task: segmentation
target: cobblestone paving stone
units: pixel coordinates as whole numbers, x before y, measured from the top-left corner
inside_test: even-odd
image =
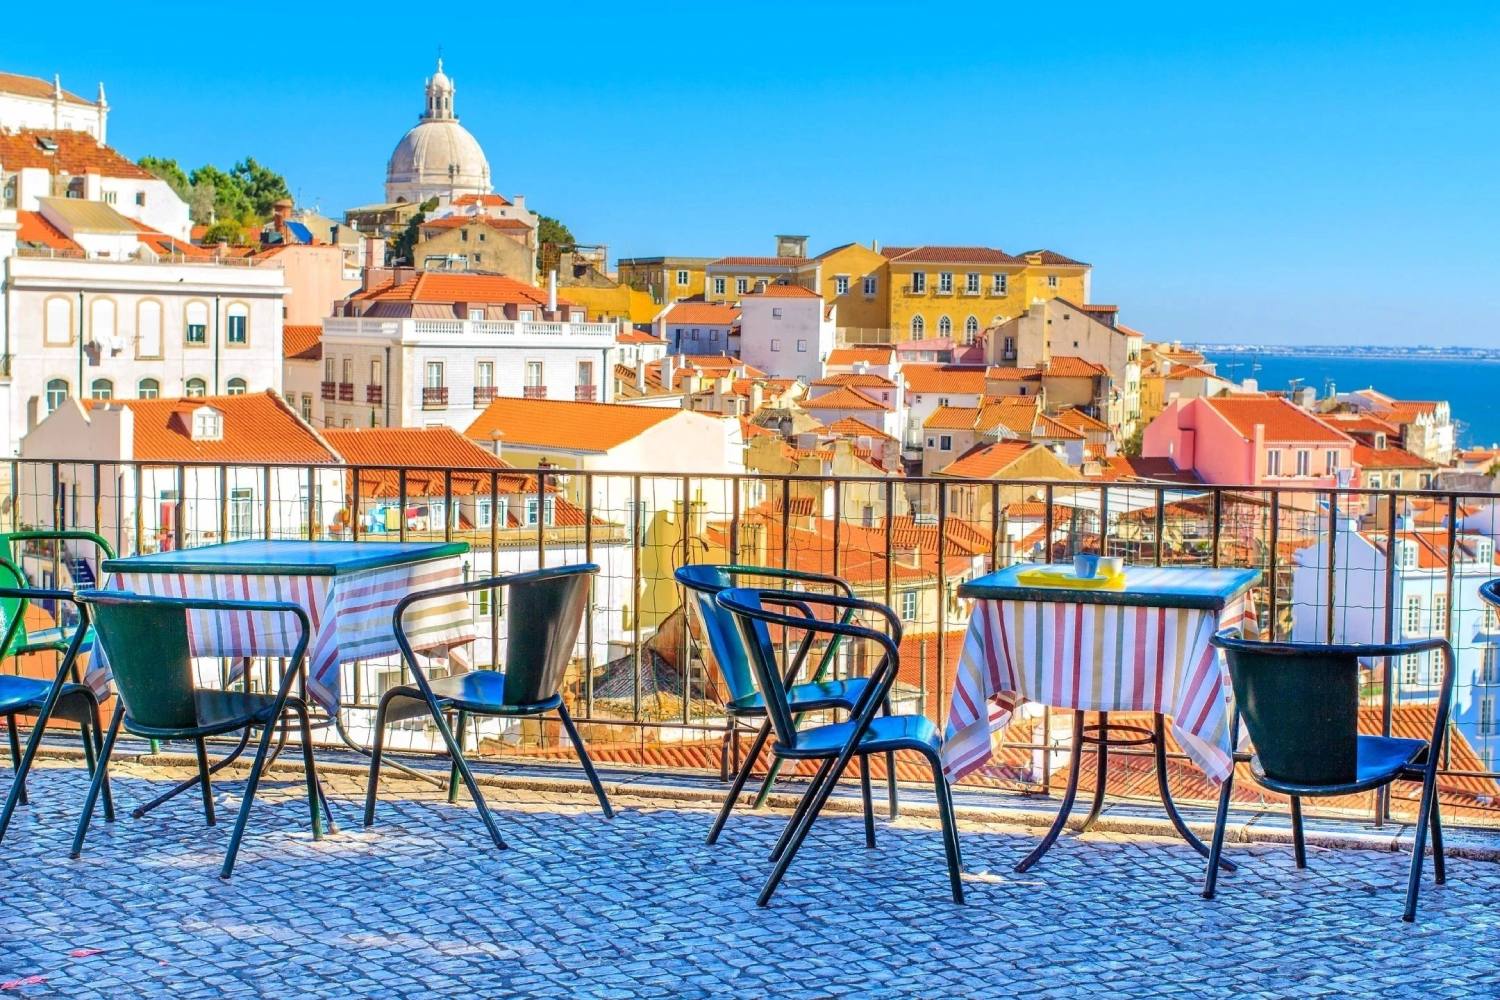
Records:
[[[617,818],[607,822],[586,793],[486,789],[511,849],[495,851],[469,806],[448,806],[434,789],[409,780],[386,782],[377,827],[359,828],[360,778],[327,777],[342,832],[314,844],[297,781],[277,775],[257,801],[232,883],[216,878],[240,786],[218,786],[219,827],[207,829],[191,793],[140,820],[96,821],[81,862],[65,857],[84,785],[79,767],[52,763],[34,772],[31,806],[21,810],[0,852],[6,908],[0,926],[0,997],[503,997],[793,997],[1168,996],[1309,997],[1350,995],[1492,997],[1500,994],[1500,864],[1453,858],[1446,887],[1425,884],[1416,926],[1398,920],[1408,856],[1374,851],[1310,851],[1310,870],[1298,872],[1286,847],[1235,848],[1242,869],[1221,879],[1217,901],[1199,898],[1202,863],[1183,845],[1115,834],[1068,836],[1027,876],[1011,873],[1035,835],[999,825],[961,822],[968,906],[950,903],[937,826],[923,819],[880,824],[878,848],[865,850],[859,818],[834,814],[821,821],[769,909],[753,906],[783,814],[738,812],[716,848],[702,843],[711,815],[706,805],[616,796]],[[187,772],[128,764],[115,767],[117,802],[137,804]]]

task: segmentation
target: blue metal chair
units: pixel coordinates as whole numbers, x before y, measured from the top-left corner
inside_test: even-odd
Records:
[[[951,796],[940,758],[941,734],[934,722],[921,715],[876,715],[899,675],[900,619],[884,605],[841,596],[733,587],[717,594],[717,604],[733,615],[750,653],[750,663],[764,698],[775,737],[771,750],[778,759],[820,761],[819,769],[786,826],[771,856],[775,865],[756,902],[766,906],[852,758],[908,750],[922,754],[931,765],[953,898],[956,903],[964,902],[959,846]],[[771,624],[790,631],[875,644],[883,655],[847,721],[798,729],[768,628]],[[819,606],[837,611],[871,612],[886,618],[890,634],[837,619],[824,619],[811,610]],[[867,844],[870,838],[869,781],[861,783],[865,803]],[[768,610],[766,606],[794,608],[797,614]]]
[[[716,596],[747,578],[823,588],[845,598],[853,598],[852,588],[841,578],[793,570],[741,565],[698,564],[680,567],[673,575],[686,591],[688,612],[701,636],[698,650],[705,663],[717,668],[729,696],[725,708],[731,733],[741,719],[763,720],[739,768],[706,840],[715,844],[773,728],[763,695],[756,689],[747,648],[733,615],[716,603]],[[813,633],[807,632],[784,673],[787,697],[798,722],[804,712],[833,710],[852,711],[869,685],[868,678],[826,679],[840,646],[840,636],[831,636],[808,682],[794,683],[810,650]],[[889,817],[893,819],[899,815],[894,757],[892,753],[887,760]],[[762,806],[777,776],[781,761],[772,761],[753,805]],[[854,609],[844,609],[838,618],[847,625],[854,618]],[[861,755],[862,779],[868,781],[868,758]],[[889,699],[881,703],[886,714],[890,714]]]
[[[28,804],[26,781],[46,728],[53,719],[65,719],[78,724],[89,774],[96,772],[103,730],[99,700],[91,689],[79,681],[79,654],[89,634],[87,614],[68,591],[26,588],[23,573],[11,563],[0,558],[0,624],[5,630],[0,642],[0,658],[43,652],[59,653],[58,667],[53,680],[0,673],[0,713],[6,720],[14,774],[0,814],[0,841],[7,831],[17,806]],[[40,642],[29,638],[23,622],[29,603],[42,600],[51,601],[58,610],[66,603],[78,608],[78,620],[69,631],[49,629]],[[24,753],[20,749],[17,716],[22,713],[36,715]],[[115,820],[112,796],[107,781],[103,787],[106,820]],[[54,633],[68,636],[60,651]]]
[[[1453,654],[1448,642],[1441,638],[1386,644],[1329,644],[1262,642],[1241,639],[1236,629],[1226,629],[1213,636],[1213,645],[1225,651],[1236,703],[1231,729],[1232,745],[1237,745],[1239,722],[1243,720],[1256,751],[1250,759],[1252,778],[1258,785],[1289,796],[1296,867],[1306,868],[1300,798],[1355,794],[1386,786],[1397,780],[1421,781],[1423,787],[1414,835],[1413,854],[1403,921],[1414,921],[1428,829],[1432,833],[1436,882],[1446,881],[1436,778],[1448,722],[1454,683]],[[1431,741],[1360,734],[1357,729],[1361,660],[1402,656],[1440,650],[1444,666]],[[1214,896],[1233,779],[1232,772],[1222,785],[1203,896],[1210,899]]]
[[[219,877],[230,877],[270,746],[289,710],[299,722],[314,839],[322,839],[320,804],[307,704],[290,690],[303,669],[310,632],[308,613],[295,603],[158,597],[111,591],[85,590],[75,594],[97,629],[97,641],[107,655],[117,695],[117,703],[75,837],[71,857],[79,858],[97,797],[120,729],[153,740],[192,740],[196,746],[205,817],[210,826],[216,822],[204,739],[253,727],[263,730]],[[274,694],[196,687],[186,615],[193,610],[236,612],[277,612],[293,618],[298,638]]]
[[[459,779],[465,784],[496,847],[506,848],[453,730],[461,734],[469,716],[519,718],[557,712],[607,819],[614,814],[582,739],[559,693],[575,649],[587,606],[589,586],[599,567],[591,563],[471,581],[408,594],[396,606],[393,617],[397,642],[415,683],[390,688],[378,705],[364,816],[365,827],[373,825],[386,726],[389,722],[430,715],[452,758],[448,801],[455,801]],[[430,680],[418,663],[401,619],[413,603],[448,596],[502,588],[509,593],[505,670],[473,670]],[[457,711],[456,726],[449,728],[446,712]]]

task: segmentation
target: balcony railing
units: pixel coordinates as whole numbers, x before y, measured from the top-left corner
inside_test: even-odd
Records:
[[[422,387],[422,409],[442,409],[448,406],[448,387]]]
[[[575,388],[575,401],[595,401],[597,394],[597,387],[594,385],[577,385]]]
[[[474,407],[485,407],[495,399],[497,395],[497,387],[490,385],[488,386],[475,386],[473,390],[473,403]]]
[[[547,387],[544,385],[528,385],[523,387],[523,397],[529,399],[547,399]]]
[[[376,384],[368,384],[366,387],[365,399],[366,403],[373,404],[379,404],[383,403],[383,386]]]
[[[338,392],[339,400],[343,402],[353,402],[355,399],[355,385],[351,382],[339,382]]]
[[[1480,492],[1208,486],[1137,482],[675,474],[667,471],[603,472],[554,468],[508,476],[492,468],[167,464],[16,460],[11,463],[13,505],[1,524],[98,529],[122,554],[216,542],[250,524],[256,537],[367,540],[444,538],[468,541],[471,574],[588,562],[599,563],[586,628],[565,690],[578,718],[622,743],[659,737],[721,746],[723,711],[711,666],[698,660],[677,622],[681,598],[670,574],[684,559],[796,568],[845,577],[858,595],[908,614],[896,702],[943,725],[972,607],[955,594],[959,584],[998,567],[1025,562],[1067,562],[1080,550],[1122,556],[1135,565],[1253,567],[1262,575],[1251,595],[1254,621],[1269,639],[1379,641],[1405,637],[1407,587],[1426,595],[1420,634],[1444,634],[1457,650],[1458,686],[1443,764],[1446,820],[1500,823],[1500,746],[1484,670],[1496,643],[1476,587],[1496,570],[1492,538],[1464,529],[1500,497]],[[1386,734],[1431,731],[1433,687],[1402,686],[1402,664],[1370,663],[1359,693],[1363,727]],[[1026,789],[1056,789],[1068,720],[1042,710],[1028,739],[1009,745],[1023,763],[995,780]],[[478,663],[500,663],[506,619],[490,605],[475,604]],[[1423,533],[1429,557],[1413,568],[1381,556],[1391,534]],[[400,669],[393,663],[373,666],[347,711],[366,727],[379,690],[374,671]],[[1204,798],[1202,778],[1172,764],[1180,796]],[[1368,807],[1405,816],[1414,803],[1394,797]],[[218,491],[250,491],[249,518]],[[856,673],[870,666],[850,650],[838,669]],[[446,403],[445,388],[424,389],[423,405]],[[1433,617],[1433,594],[1443,596],[1444,616]],[[665,652],[677,669],[659,668]]]
[[[323,381],[321,384],[321,395],[323,400],[328,401],[336,400],[337,388],[338,383],[330,381]]]

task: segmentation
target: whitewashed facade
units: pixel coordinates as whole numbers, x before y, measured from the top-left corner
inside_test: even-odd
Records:
[[[836,346],[837,325],[820,296],[792,286],[772,286],[761,292],[744,295],[740,302],[741,311],[739,356],[742,360],[774,377],[793,378],[810,382],[822,377],[825,363]]]

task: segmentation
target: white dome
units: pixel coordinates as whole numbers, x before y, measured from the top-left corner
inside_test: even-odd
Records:
[[[405,134],[394,150],[388,164],[386,187],[386,201],[422,202],[432,197],[454,198],[466,194],[487,194],[492,191],[488,163],[480,146],[470,133],[460,125],[453,111],[454,86],[438,61],[436,74],[426,82],[426,108],[418,124]]]

